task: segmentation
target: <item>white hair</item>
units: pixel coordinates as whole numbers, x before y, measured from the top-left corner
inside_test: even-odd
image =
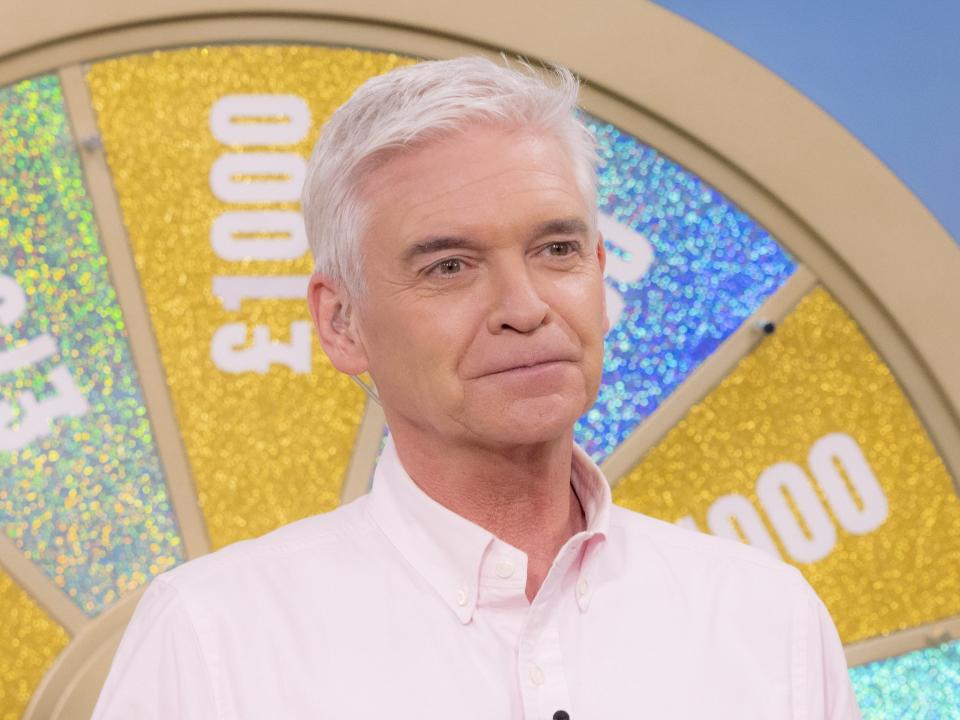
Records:
[[[363,293],[360,240],[365,224],[364,209],[359,197],[365,178],[390,157],[478,122],[517,128],[531,128],[551,135],[562,144],[572,161],[577,185],[591,213],[591,224],[595,227],[597,151],[595,138],[575,113],[580,82],[567,68],[553,65],[549,83],[525,63],[518,69],[507,68],[481,57],[465,57],[451,60],[428,61],[396,69],[366,81],[328,120],[309,160],[302,196],[302,209],[307,234],[317,270],[344,286],[349,295],[357,297]]]

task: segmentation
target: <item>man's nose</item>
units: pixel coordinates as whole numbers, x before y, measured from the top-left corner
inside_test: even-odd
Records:
[[[526,333],[532,332],[546,322],[550,307],[542,298],[526,267],[521,265],[498,270],[495,274],[491,285],[492,301],[490,305],[491,309],[488,320],[488,326],[491,333],[497,334],[507,331]]]

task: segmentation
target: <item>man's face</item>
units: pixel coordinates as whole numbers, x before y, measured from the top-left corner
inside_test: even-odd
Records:
[[[535,443],[562,437],[595,398],[601,375],[604,331],[603,246],[591,228],[593,215],[578,191],[571,161],[559,143],[548,135],[479,125],[390,160],[374,172],[361,193],[369,216],[362,243],[367,294],[354,310],[366,362],[378,388],[391,428],[401,423],[411,430],[439,435],[447,441],[477,443],[489,447]]]

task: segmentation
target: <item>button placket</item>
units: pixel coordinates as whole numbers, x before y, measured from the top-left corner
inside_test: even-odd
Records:
[[[559,582],[555,582],[551,588],[541,588],[547,591],[540,594],[531,608],[527,624],[521,637],[519,656],[521,672],[521,691],[527,717],[550,719],[559,708],[567,712],[570,705],[570,693],[565,676],[559,624],[563,606]]]
[[[541,691],[546,680],[546,675],[538,661],[537,644],[537,639],[540,633],[537,618],[537,614],[532,608],[520,637],[519,651],[520,689],[526,717],[539,717],[541,704]]]

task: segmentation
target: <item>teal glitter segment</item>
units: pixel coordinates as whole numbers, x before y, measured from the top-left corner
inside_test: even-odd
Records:
[[[597,402],[575,425],[576,440],[599,463],[620,444],[794,273],[795,263],[764,228],[700,178],[615,126],[583,114],[582,118],[597,137],[601,165],[598,171],[598,209],[612,229],[624,228],[627,244],[608,241],[607,283],[623,309],[606,338],[603,377]],[[628,265],[652,254],[649,264],[641,263],[632,277]],[[611,269],[614,259],[620,261],[619,279]]]
[[[127,340],[125,326],[98,237],[91,204],[85,190],[81,166],[69,130],[61,89],[56,76],[45,76],[0,89],[0,323],[0,527],[3,533],[89,616],[95,616],[121,596],[146,583],[153,576],[183,560],[183,550]]]
[[[934,647],[879,661],[850,669],[850,675],[863,720],[960,720],[960,641],[952,641]]]

